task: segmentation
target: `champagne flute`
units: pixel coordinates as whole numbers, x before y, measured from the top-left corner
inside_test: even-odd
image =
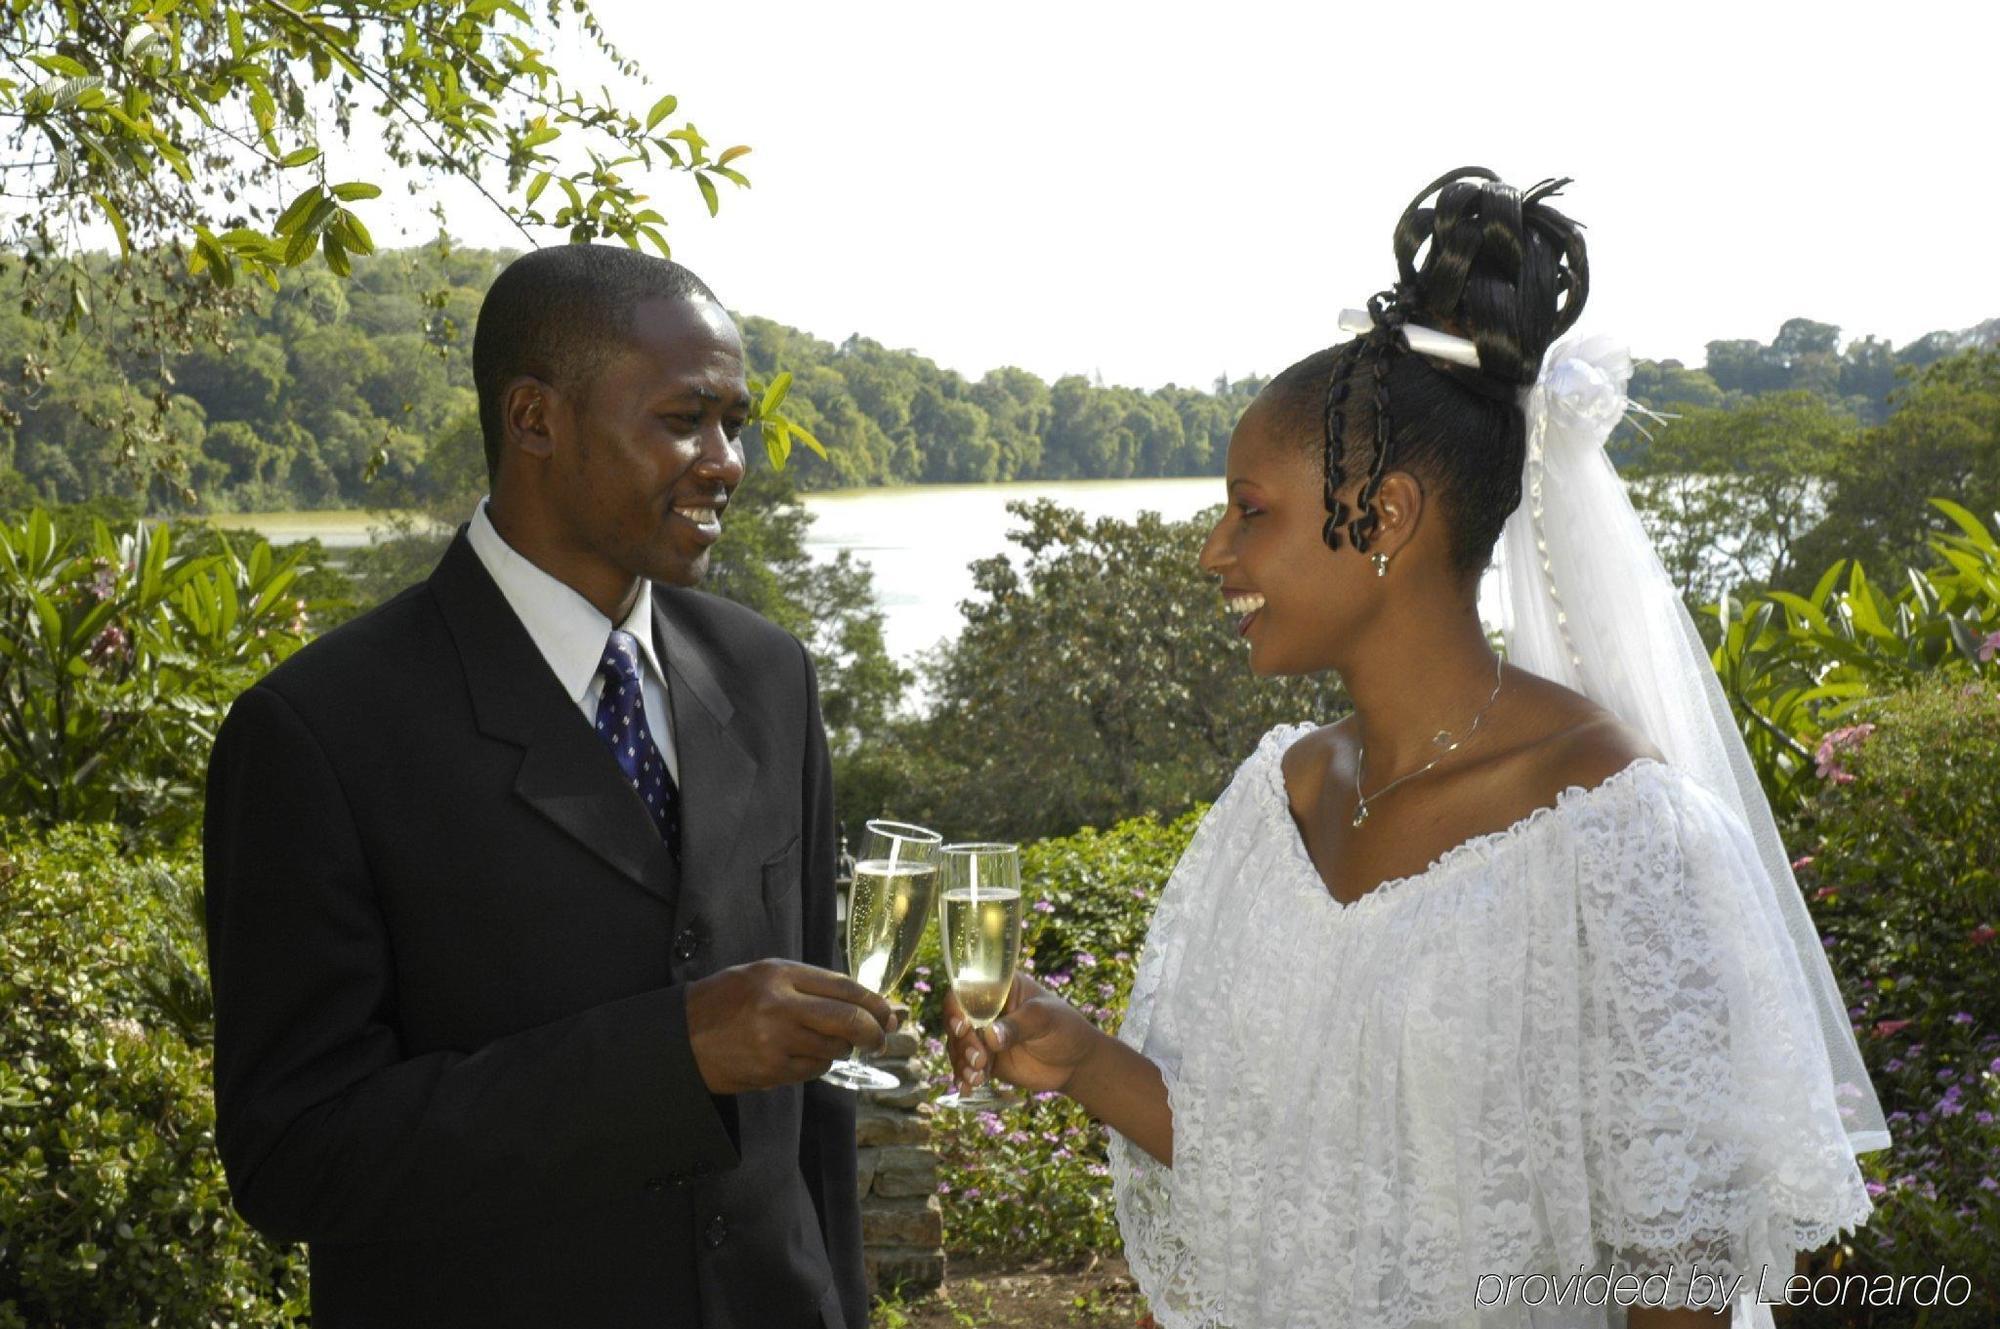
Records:
[[[940,856],[941,897],[940,940],[947,976],[966,1019],[975,1027],[986,1028],[1004,1012],[1020,954],[1023,914],[1018,845],[1003,843],[963,843],[944,846]],[[1010,1105],[1008,1100],[992,1092],[990,1077],[971,1093],[951,1093],[936,1102],[946,1108],[992,1108]]]
[[[875,820],[867,822],[849,893],[847,915],[847,953],[850,976],[880,996],[889,997],[912,963],[929,919],[937,873],[937,853],[943,837],[925,828],[893,821]],[[892,1089],[902,1083],[895,1075],[859,1061],[856,1055],[834,1063],[821,1079],[849,1089]]]

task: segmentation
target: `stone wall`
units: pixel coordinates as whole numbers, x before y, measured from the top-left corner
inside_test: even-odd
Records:
[[[871,1292],[899,1286],[911,1291],[933,1289],[942,1283],[944,1268],[942,1217],[937,1156],[932,1146],[930,1091],[911,1064],[921,1046],[921,1033],[907,1009],[898,1005],[899,1028],[874,1064],[904,1081],[898,1089],[861,1092],[858,1110],[857,1151],[864,1256]]]

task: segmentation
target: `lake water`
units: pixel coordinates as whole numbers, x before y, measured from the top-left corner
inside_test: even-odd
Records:
[[[1224,501],[1220,477],[900,487],[803,494],[801,502],[814,519],[805,539],[809,554],[828,561],[844,549],[873,568],[877,598],[883,608],[886,645],[895,659],[909,665],[922,652],[957,635],[963,621],[958,606],[973,593],[970,563],[1010,550],[1007,534],[1019,524],[1005,511],[1009,502],[1049,498],[1088,516],[1130,518],[1151,510],[1170,520],[1183,520]],[[222,523],[257,530],[276,542],[316,537],[331,549],[364,545],[380,533],[381,519],[366,512],[297,512],[224,515]],[[1491,573],[1481,595],[1481,609],[1491,623]]]
[[[885,641],[894,659],[908,663],[919,652],[957,635],[962,623],[958,605],[973,594],[971,563],[1010,549],[1006,533],[1020,524],[1005,509],[1009,502],[1049,498],[1093,518],[1108,516],[1129,519],[1150,510],[1170,520],[1185,519],[1224,500],[1221,478],[1202,478],[932,486],[830,492],[804,495],[804,505],[814,518],[806,543],[813,556],[828,559],[845,549],[871,566],[883,611]]]

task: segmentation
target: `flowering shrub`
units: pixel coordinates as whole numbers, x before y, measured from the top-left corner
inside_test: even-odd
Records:
[[[1002,1113],[939,1112],[933,1119],[940,1156],[947,1245],[954,1251],[977,1255],[1064,1258],[1119,1250],[1106,1157],[1107,1132],[1065,1096],[1041,1093]],[[1023,847],[1023,880],[1029,899],[1022,964],[1103,1027],[1114,1031],[1131,992],[1135,962],[1160,891],[1199,820],[1199,809],[1168,824],[1144,818]],[[921,963],[911,988],[927,1028],[938,1029],[943,985],[934,954]],[[941,1044],[932,1041],[926,1063],[932,1085],[942,1094],[949,1078]]]
[[[193,1040],[181,1029],[183,1011],[162,1011],[158,994],[175,988],[199,939],[176,897],[199,874],[194,856],[147,862],[123,857],[110,827],[60,827],[45,839],[15,823],[5,827],[9,857],[0,862],[0,1329],[34,1326],[279,1326],[303,1321],[306,1261],[267,1244],[232,1213],[216,1148],[206,1027]]]
[[[1817,752],[1819,785],[1803,804],[1790,841],[1807,849],[1794,866],[1823,931],[1893,1136],[1892,1148],[1862,1158],[1878,1212],[1841,1255],[1857,1273],[1924,1274],[1943,1266],[1970,1279],[1976,1294],[1964,1308],[1931,1307],[1930,1327],[2000,1322],[2000,1047],[2000,777],[2000,688],[1937,676],[1912,690],[1869,701],[1858,710],[1870,719],[1828,734]]]
[[[200,791],[212,736],[233,697],[305,640],[311,603],[300,595],[301,552],[278,555],[262,540],[237,548],[209,536],[213,552],[179,552],[165,526],[114,529],[81,513],[35,511],[0,525],[0,814],[30,818],[44,826],[66,821],[119,821],[135,839],[168,844],[198,821]]]

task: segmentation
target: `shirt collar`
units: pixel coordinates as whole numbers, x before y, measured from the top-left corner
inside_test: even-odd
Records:
[[[482,498],[468,526],[468,540],[566,692],[578,702],[590,695],[613,624],[590,601],[513,549],[496,530],[488,513],[488,500]],[[645,667],[663,688],[666,684],[665,669],[658,655],[653,628],[651,582],[642,577],[634,604],[620,627],[637,638]]]

